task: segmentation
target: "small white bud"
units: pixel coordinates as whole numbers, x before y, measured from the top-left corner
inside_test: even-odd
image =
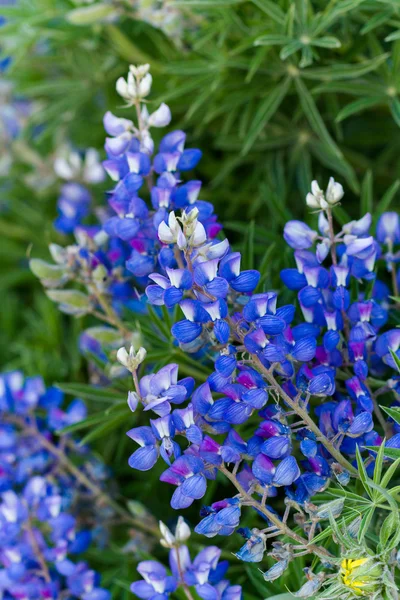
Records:
[[[140,82],[137,88],[138,92],[138,97],[141,98],[145,98],[150,93],[152,84],[152,77],[150,73],[149,73],[144,76],[144,77]]]
[[[147,352],[143,347],[139,348],[138,352],[136,353],[132,345],[128,353],[125,347],[121,347],[117,352],[117,360],[128,370],[133,373],[144,360],[146,356]]]
[[[162,537],[160,541],[161,545],[167,548],[173,548],[181,545],[189,538],[191,534],[190,529],[187,524],[184,520],[182,516],[179,516],[175,530],[175,535],[171,532],[169,528],[161,521],[159,522],[159,526]]]
[[[182,543],[186,541],[190,536],[191,534],[190,529],[186,522],[185,521],[182,516],[179,516],[175,532],[175,536],[177,541]]]
[[[342,185],[336,182],[333,177],[331,177],[326,191],[326,201],[331,205],[337,204],[341,200],[344,195],[344,191]]]

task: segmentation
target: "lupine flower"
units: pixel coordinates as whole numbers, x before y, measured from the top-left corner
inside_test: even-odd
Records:
[[[40,377],[25,379],[20,372],[12,372],[0,376],[0,413],[3,424],[0,433],[0,563],[0,589],[5,597],[26,599],[43,597],[56,600],[60,595],[79,597],[83,600],[110,600],[110,593],[99,586],[100,578],[85,562],[75,563],[69,558],[86,551],[91,541],[91,532],[80,527],[76,513],[76,505],[80,484],[69,474],[59,470],[58,455],[66,452],[65,440],[58,445],[54,440],[54,454],[48,452],[47,448],[41,445],[42,438],[51,443],[52,431],[78,422],[86,417],[86,409],[81,400],[74,400],[66,410],[62,409],[63,395],[57,388],[46,389]],[[87,449],[81,449],[82,456],[87,459],[87,463],[82,463],[81,470],[87,472],[91,457],[87,455]],[[97,510],[98,528],[102,527],[102,512]],[[74,439],[69,439],[70,447],[74,446]],[[92,481],[97,481],[91,471]],[[17,427],[14,417],[19,419]],[[96,482],[101,486],[101,479]]]

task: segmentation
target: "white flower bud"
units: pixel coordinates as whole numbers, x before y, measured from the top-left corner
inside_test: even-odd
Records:
[[[136,77],[142,78],[143,77],[148,73],[150,69],[150,65],[148,64],[143,64],[145,65],[133,66],[135,65],[130,65],[129,69],[132,74]]]
[[[175,535],[171,532],[169,528],[161,521],[159,522],[159,526],[162,537],[160,541],[161,545],[167,548],[171,548],[176,547],[181,545],[189,538],[191,534],[190,529],[187,524],[184,520],[182,516],[179,516],[175,530]]]
[[[308,193],[306,197],[306,203],[310,208],[326,210],[331,206],[333,206],[340,201],[344,194],[342,185],[338,183],[331,176],[325,195],[319,186],[318,182],[314,180],[311,186],[311,193]]]
[[[150,73],[147,73],[143,78],[138,85],[137,90],[137,94],[139,98],[143,98],[147,96],[150,92],[152,83],[152,77]]]
[[[128,370],[133,373],[144,360],[146,356],[147,352],[143,347],[139,348],[138,352],[136,353],[132,345],[128,353],[125,347],[120,348],[117,353],[117,360]]]
[[[186,522],[185,521],[182,516],[179,516],[175,532],[175,536],[177,541],[182,543],[186,541],[190,536],[191,534],[190,529]]]
[[[344,195],[344,191],[342,185],[336,182],[333,177],[331,177],[326,191],[326,198],[327,202],[331,205],[335,205],[341,200]]]
[[[171,112],[169,108],[166,104],[162,103],[159,108],[148,117],[147,122],[150,127],[165,127],[170,123],[171,119]]]

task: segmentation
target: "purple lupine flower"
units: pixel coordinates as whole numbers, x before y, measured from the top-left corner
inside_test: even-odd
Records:
[[[241,513],[240,500],[233,498],[213,503],[210,507],[203,507],[200,513],[202,517],[204,517],[196,527],[195,532],[210,538],[218,534],[221,535],[231,535],[239,525]]]
[[[143,581],[137,581],[131,584],[130,589],[135,595],[144,600],[148,600],[155,599],[159,600],[168,598],[170,594],[176,590],[177,586],[177,581],[175,577],[167,575],[165,567],[156,561],[149,560],[140,562],[137,567],[138,573],[143,576]]]
[[[195,499],[199,499],[203,497],[206,491],[206,479],[204,473],[204,467],[203,463],[199,458],[189,455],[182,455],[167,470],[162,473],[160,480],[178,486],[173,495],[171,501],[172,508],[177,509],[189,507]]]

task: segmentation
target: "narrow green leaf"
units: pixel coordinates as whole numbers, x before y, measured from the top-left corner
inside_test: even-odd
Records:
[[[84,384],[64,383],[56,383],[55,385],[64,392],[71,395],[85,399],[111,404],[122,400],[126,400],[126,397],[114,390],[109,390],[106,388],[97,388],[93,386]]]
[[[385,440],[384,440],[380,447],[375,460],[375,465],[373,475],[373,482],[378,485],[379,485],[381,480],[382,470],[384,458]],[[376,500],[377,495],[376,491],[373,492],[373,496]]]
[[[276,2],[271,0],[251,0],[253,4],[266,14],[272,19],[279,24],[283,25],[285,22],[285,14],[282,9],[278,6]]]
[[[330,135],[320,114],[313,98],[309,91],[300,78],[295,78],[295,83],[304,113],[314,131],[329,149],[336,155],[341,158],[342,154],[340,150]]]
[[[397,98],[393,98],[390,103],[390,108],[392,116],[398,126],[400,127],[400,100]]]
[[[383,488],[387,488],[388,485],[393,476],[393,475],[397,474],[398,470],[400,466],[400,458],[397,459],[397,460],[392,463],[391,464],[385,472],[380,483],[380,484]]]
[[[285,60],[290,56],[303,47],[303,45],[300,41],[296,40],[294,40],[282,48],[280,52],[280,56],[281,60]]]
[[[371,521],[375,511],[373,507],[369,508],[367,512],[363,515],[358,533],[358,541],[361,542],[364,538],[366,534],[368,531]]]
[[[104,436],[109,434],[116,429],[118,429],[122,424],[126,425],[127,419],[129,415],[129,410],[127,407],[126,409],[117,414],[111,418],[105,418],[105,422],[101,425],[90,432],[85,436],[84,436],[80,442],[80,445],[83,445],[89,442],[91,442]]]
[[[361,215],[365,215],[367,213],[372,213],[373,207],[373,179],[372,170],[367,170],[366,174],[362,183],[361,192],[361,206],[360,204]]]
[[[340,40],[335,37],[331,36],[322,36],[324,37],[317,38],[312,40],[311,44],[314,46],[326,48],[337,48],[341,47],[341,43]]]
[[[362,28],[360,33],[363,35],[384,24],[389,21],[392,14],[392,10],[385,11],[383,10],[378,12],[370,18],[368,20]]]
[[[390,457],[388,458],[396,459],[400,458],[400,449],[398,448],[390,448],[386,447],[385,450],[385,456]],[[371,450],[376,452],[379,451],[380,446],[366,446],[366,449]]]
[[[372,59],[357,64],[334,64],[324,67],[317,67],[308,69],[301,73],[303,77],[309,79],[323,81],[329,81],[345,79],[354,79],[362,76],[376,69],[389,58],[389,54],[385,53]]]
[[[254,45],[272,46],[273,45],[282,45],[287,44],[291,39],[284,35],[274,34],[268,34],[260,37],[255,40]]]
[[[278,86],[273,90],[270,93],[261,103],[256,113],[249,130],[246,142],[243,148],[242,155],[245,155],[250,150],[261,131],[275,113],[286,95],[287,94],[291,84],[291,79],[287,78]]]
[[[358,470],[361,482],[362,482],[364,488],[370,497],[372,497],[371,492],[369,479],[366,470],[363,459],[361,455],[360,450],[358,444],[356,446],[356,457]]]
[[[378,203],[375,211],[374,212],[374,220],[377,220],[380,215],[388,209],[397,192],[400,187],[400,180],[398,179],[390,186],[381,199]]]
[[[389,42],[399,40],[400,38],[400,30],[396,30],[398,31],[393,32],[387,36],[384,40],[385,42]]]
[[[400,424],[400,408],[394,407],[388,408],[390,407],[380,406],[381,409],[385,412],[398,424]]]
[[[382,103],[383,98],[378,96],[368,97],[359,99],[348,104],[342,108],[336,117],[335,121],[339,123],[340,122],[353,115],[361,112],[368,109],[376,106]]]
[[[105,418],[105,412],[100,412],[102,413],[97,413],[83,420],[73,424],[65,427],[57,431],[57,434],[62,435],[68,433],[73,433],[100,423],[104,423]]]
[[[391,349],[390,348],[390,352],[393,360],[396,366],[399,373],[400,373],[400,359],[395,352]]]

